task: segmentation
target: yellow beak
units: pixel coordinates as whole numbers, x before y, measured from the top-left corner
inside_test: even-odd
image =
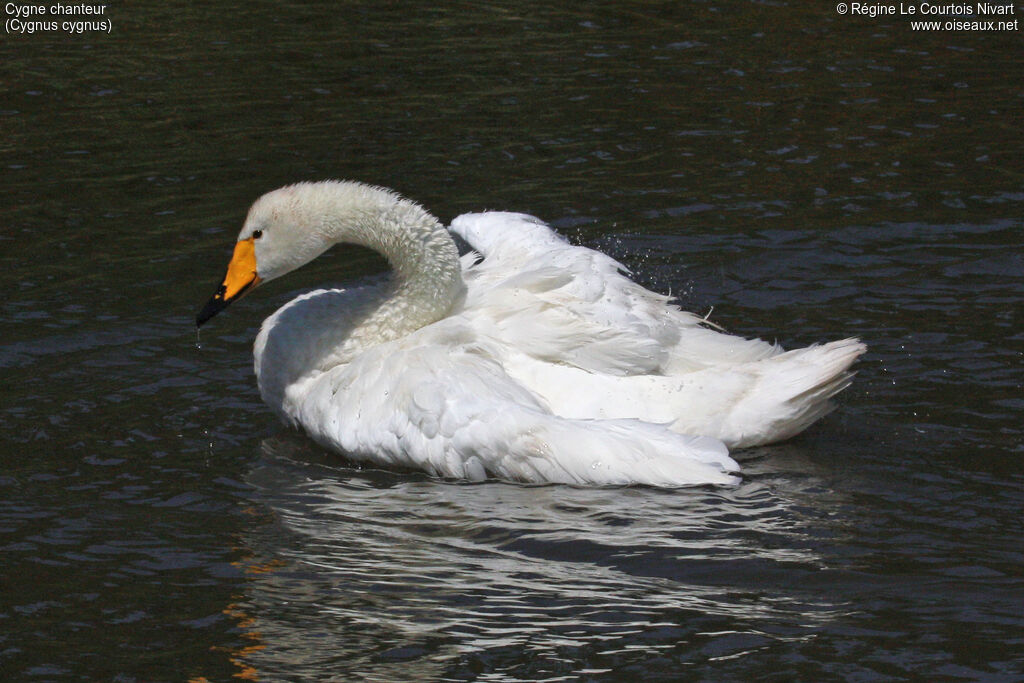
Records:
[[[250,238],[236,242],[233,255],[227,269],[227,274],[216,292],[199,313],[196,318],[196,325],[199,327],[261,281],[257,273],[254,239]]]

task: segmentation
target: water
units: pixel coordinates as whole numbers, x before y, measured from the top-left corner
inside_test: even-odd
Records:
[[[579,11],[541,3],[444,8],[419,5],[171,4],[109,8],[111,34],[6,36],[2,43],[0,262],[5,295],[0,306],[0,672],[10,680],[614,680],[1019,680],[1024,674],[1021,398],[1024,171],[1019,119],[1024,98],[1020,32],[913,32],[901,17],[840,17],[832,9],[760,3],[594,3]],[[356,249],[337,253],[248,297],[195,336],[191,319],[216,286],[249,201],[286,181],[342,176],[395,187],[447,220],[461,211],[498,208],[532,212],[629,264],[638,278],[738,334],[763,336],[793,346],[858,334],[871,348],[835,413],[794,442],[736,453],[745,473],[740,486],[669,491],[440,482],[415,473],[355,469],[278,424],[258,399],[251,370],[250,344],[261,317],[305,287],[325,282],[358,283],[382,272],[381,259]]]

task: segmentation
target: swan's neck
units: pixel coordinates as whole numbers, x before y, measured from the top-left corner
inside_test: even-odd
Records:
[[[351,332],[345,346],[363,348],[399,338],[447,316],[464,291],[458,251],[450,235],[437,219],[417,204],[386,191],[373,188],[358,188],[364,192],[361,202],[354,202],[351,197],[344,197],[345,210],[332,211],[328,208],[323,215],[323,229],[328,240],[334,243],[353,243],[372,249],[385,257],[393,270],[391,286],[369,308],[360,324]]]
[[[449,315],[465,293],[456,244],[438,220],[416,204],[382,189],[338,183],[319,187],[301,186],[296,190],[314,193],[303,197],[295,220],[305,224],[304,233],[313,237],[306,261],[335,244],[348,243],[367,247],[381,253],[394,269],[388,285],[348,290],[321,290],[294,299],[265,320],[255,344],[256,374],[265,400],[284,414],[289,414],[287,388],[305,378],[347,363],[368,348],[399,339]]]

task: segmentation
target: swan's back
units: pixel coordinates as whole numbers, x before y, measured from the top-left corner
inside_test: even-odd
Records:
[[[564,362],[589,371],[622,375],[649,374],[677,374],[713,367],[755,361],[781,353],[782,349],[775,345],[725,334],[711,328],[705,320],[672,304],[670,297],[649,291],[627,278],[628,269],[611,257],[588,248],[574,246],[536,218],[524,214],[489,212],[458,216],[450,227],[485,257],[464,270],[464,277],[471,288],[467,306],[484,318],[489,318],[505,338],[515,338],[518,349],[544,360]]]

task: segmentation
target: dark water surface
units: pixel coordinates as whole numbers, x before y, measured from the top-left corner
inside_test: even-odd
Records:
[[[4,199],[0,208],[0,678],[7,680],[452,680],[1020,680],[1024,675],[1024,496],[1021,302],[1024,297],[1024,56],[1022,32],[914,32],[904,18],[837,15],[832,4],[712,2],[535,3],[159,3],[108,6],[112,33],[5,35],[0,40],[0,159]],[[623,259],[645,285],[668,291],[736,334],[776,339],[789,347],[858,334],[870,347],[838,411],[792,443],[738,452],[745,476],[737,488],[604,489],[441,482],[416,474],[355,469],[280,425],[259,400],[251,370],[251,341],[262,317],[304,288],[326,282],[355,284],[382,271],[382,260],[361,251],[340,251],[248,297],[205,328],[198,349],[192,319],[217,282],[249,202],[286,181],[348,177],[395,187],[447,220],[463,211],[496,208],[533,212],[572,238]]]

